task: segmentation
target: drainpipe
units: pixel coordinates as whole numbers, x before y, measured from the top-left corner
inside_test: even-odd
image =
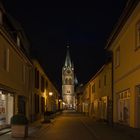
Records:
[[[114,104],[113,106],[114,102],[114,69],[113,71],[114,65],[113,52],[111,52],[111,56],[112,70],[111,74],[112,76],[112,87],[111,85],[112,91],[111,89],[112,95],[112,114],[111,125],[113,128],[114,124],[113,114],[114,110]]]

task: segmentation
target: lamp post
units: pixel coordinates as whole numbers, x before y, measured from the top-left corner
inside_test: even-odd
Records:
[[[52,98],[51,97],[53,96],[53,92],[49,92],[50,100],[50,111],[52,111]]]

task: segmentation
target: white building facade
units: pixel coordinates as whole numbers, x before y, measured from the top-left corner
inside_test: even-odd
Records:
[[[74,71],[74,66],[71,61],[70,57],[69,48],[67,48],[67,52],[66,56],[65,63],[62,69],[62,95],[64,104],[64,108],[67,109],[73,109],[71,108],[75,109],[75,97],[74,86],[75,82]]]

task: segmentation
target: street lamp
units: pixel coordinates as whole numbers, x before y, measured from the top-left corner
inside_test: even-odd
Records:
[[[49,92],[50,99],[49,100],[49,104],[50,108],[49,106],[51,112],[53,109],[53,107],[52,98],[51,98],[53,94],[53,92]]]
[[[49,92],[49,96],[52,96],[53,94],[53,92]]]

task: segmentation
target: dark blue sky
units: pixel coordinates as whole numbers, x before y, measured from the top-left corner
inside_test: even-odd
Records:
[[[58,5],[53,5],[52,4],[53,8],[44,1],[26,0],[4,0],[6,10],[15,18],[20,22],[24,29],[31,43],[31,55],[38,58],[45,71],[51,80],[61,89],[61,71],[65,60],[66,50],[66,46],[69,45],[70,47],[70,52],[72,61],[74,62],[75,70],[79,83],[84,83],[88,81],[97,71],[105,61],[105,53],[104,48],[108,38],[113,28],[117,22],[120,16],[125,5],[127,0],[118,0],[114,1],[112,0],[102,1],[96,0],[91,4],[87,4],[79,6],[74,5],[72,6],[76,8],[69,8],[73,5]]]

